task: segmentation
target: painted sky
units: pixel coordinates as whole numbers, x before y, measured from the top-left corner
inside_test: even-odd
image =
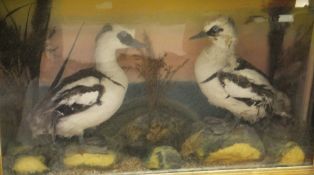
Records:
[[[141,41],[144,32],[148,34],[157,57],[167,54],[165,60],[168,65],[175,67],[181,64],[184,60],[189,59],[188,63],[175,75],[174,80],[194,80],[193,67],[196,58],[204,47],[210,46],[210,42],[205,40],[193,41],[187,39],[194,34],[200,31],[204,23],[214,16],[219,15],[228,15],[235,19],[238,31],[238,39],[237,52],[239,56],[249,61],[258,68],[267,73],[268,61],[268,49],[267,42],[268,22],[244,25],[244,21],[251,15],[258,15],[267,16],[265,9],[269,4],[271,0],[196,0],[192,1],[188,0],[136,0],[132,1],[118,0],[91,0],[87,3],[83,0],[54,0],[53,2],[50,29],[56,27],[57,31],[56,35],[47,41],[48,51],[44,53],[41,66],[41,79],[43,83],[47,83],[51,82],[63,61],[67,55],[70,47],[72,45],[80,24],[84,22],[85,24],[65,72],[65,76],[69,75],[82,68],[93,65],[93,55],[95,46],[94,39],[101,26],[108,22],[122,24],[136,29],[136,37]],[[12,0],[5,1],[9,10],[15,7],[32,1],[30,0]],[[13,15],[18,23],[24,24],[26,8]],[[119,59],[120,65],[126,67],[131,66],[136,63],[131,58],[126,57]],[[289,45],[293,39],[295,31],[291,30],[285,39],[285,46]],[[306,13],[297,11],[294,17],[296,23],[303,22],[305,17],[299,18]],[[127,73],[131,81],[139,81],[136,71],[128,71]],[[131,49],[118,51],[128,55],[138,54]],[[280,0],[276,0],[276,5],[295,1]],[[296,5],[292,3],[288,5]]]
[[[135,26],[136,30],[136,38],[139,40],[143,40],[144,33],[146,33],[151,41],[154,52],[157,59],[166,55],[165,60],[167,64],[173,67],[176,67],[180,65],[187,59],[189,60],[185,66],[178,71],[174,78],[176,80],[194,80],[194,64],[195,60],[204,47],[210,47],[210,42],[206,39],[193,41],[189,40],[189,37],[200,31],[202,27],[202,24],[191,23],[167,25],[153,24],[139,24]],[[248,60],[262,70],[267,72],[267,25],[263,24],[257,25],[249,25],[244,27],[240,27],[238,45],[237,49],[240,56]],[[53,78],[63,61],[67,56],[71,46],[72,46],[75,36],[79,29],[79,25],[61,25],[56,28],[57,31],[55,36],[51,39],[47,41],[49,48],[54,48],[52,52],[47,52],[43,58],[42,65],[42,72],[41,77],[44,82],[49,82]],[[90,66],[94,63],[93,57],[95,45],[94,39],[96,34],[100,29],[102,25],[92,25],[86,24],[83,28],[70,59],[71,59],[66,69],[65,75],[69,75],[82,68]],[[124,49],[118,51],[116,55],[123,54],[130,56],[119,59],[120,65],[124,67],[133,67],[138,63],[131,55],[141,55],[136,49]],[[129,77],[130,81],[140,81],[141,79],[135,70],[129,70],[127,73]]]

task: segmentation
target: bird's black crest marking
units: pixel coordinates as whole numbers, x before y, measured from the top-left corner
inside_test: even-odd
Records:
[[[227,18],[229,24],[233,26],[232,27],[236,28],[235,27],[235,21],[230,17]]]
[[[113,29],[112,25],[111,24],[107,24],[103,26],[101,30],[96,36],[95,40],[97,41],[102,34],[108,32],[108,31],[112,31]]]
[[[108,24],[104,25],[101,31],[101,32],[105,33],[104,32],[112,31],[113,29],[112,25],[111,24]]]
[[[68,77],[64,78],[60,84],[54,89],[53,90],[54,93],[58,92],[60,90],[65,86],[81,79],[89,77],[94,77],[98,79],[99,79],[99,82],[102,78],[106,78],[113,82],[115,84],[124,88],[126,88],[123,85],[118,82],[113,80],[109,77],[99,71],[98,71],[93,67],[91,68],[83,69],[75,73]]]
[[[210,81],[216,77],[217,77],[217,72],[215,73],[200,83],[206,83]]]

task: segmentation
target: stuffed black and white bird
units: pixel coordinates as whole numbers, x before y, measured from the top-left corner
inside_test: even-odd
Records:
[[[105,25],[100,33],[96,36],[96,47],[94,56],[96,64],[95,68],[90,68],[81,70],[68,77],[64,78],[57,86],[51,89],[40,103],[38,103],[28,117],[28,122],[34,138],[41,135],[51,135],[53,139],[57,136],[65,137],[82,136],[85,129],[94,127],[109,119],[118,109],[122,103],[128,86],[128,81],[124,72],[120,67],[117,61],[116,54],[117,49],[132,47],[137,48],[145,47],[143,44],[134,39],[134,31],[130,30],[118,25]]]
[[[205,25],[205,26],[201,32],[191,38],[191,39],[208,38],[212,41],[212,45],[204,49],[196,60],[195,67],[195,73],[196,79],[203,93],[208,99],[209,103],[227,110],[231,112],[236,116],[249,122],[254,123],[268,115],[272,116],[274,115],[286,117],[290,116],[290,100],[285,94],[279,91],[271,85],[266,76],[260,71],[255,68],[245,60],[238,57],[235,52],[235,46],[237,39],[235,28],[233,20],[227,17],[221,16]]]

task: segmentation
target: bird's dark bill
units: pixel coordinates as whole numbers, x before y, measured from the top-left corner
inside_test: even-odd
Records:
[[[134,48],[146,48],[147,46],[143,43],[142,43],[137,40],[132,38],[133,40],[129,43],[127,44],[130,46]]]
[[[140,42],[135,39],[128,33],[124,31],[123,31],[119,33],[118,32],[117,36],[121,43],[122,43],[128,46],[135,48],[145,48],[146,46],[146,45]]]
[[[199,39],[207,37],[207,36],[206,32],[202,31],[201,32],[191,37],[190,36],[190,40]]]

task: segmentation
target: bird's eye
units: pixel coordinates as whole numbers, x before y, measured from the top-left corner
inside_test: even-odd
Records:
[[[223,29],[216,25],[214,26],[208,31],[207,32],[208,35],[213,35],[218,33],[222,31],[223,31]]]

